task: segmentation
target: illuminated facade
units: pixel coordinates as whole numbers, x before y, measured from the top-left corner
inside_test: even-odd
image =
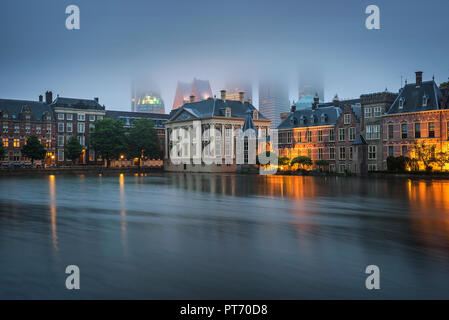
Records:
[[[401,155],[414,158],[413,149],[414,142],[422,142],[436,147],[436,152],[449,152],[448,148],[449,138],[449,115],[448,94],[447,89],[440,89],[437,85],[434,80],[422,82],[422,72],[416,72],[416,82],[412,84],[407,84],[400,91],[396,99],[387,112],[382,118],[383,128],[383,150],[384,168],[386,168],[386,158],[391,155],[396,157]]]
[[[208,80],[203,80],[195,79],[190,83],[178,82],[176,91],[173,105],[172,110],[176,110],[185,104],[185,103],[190,102],[192,96],[194,102],[203,101],[212,97],[212,91]]]

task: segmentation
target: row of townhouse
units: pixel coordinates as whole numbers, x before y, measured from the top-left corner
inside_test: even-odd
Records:
[[[41,94],[38,101],[24,100],[0,99],[0,113],[1,141],[6,151],[2,162],[25,162],[29,160],[21,155],[21,149],[31,135],[37,136],[48,152],[45,159],[45,165],[63,164],[67,162],[64,152],[64,145],[71,136],[76,136],[83,147],[83,152],[78,162],[82,164],[93,164],[98,162],[97,156],[91,147],[89,139],[96,120],[100,120],[106,117],[121,120],[125,127],[131,127],[133,121],[144,117],[153,120],[158,131],[161,146],[165,146],[163,122],[168,119],[168,115],[147,113],[136,113],[116,111],[106,111],[105,106],[99,105],[99,98],[89,99],[67,98],[57,96],[55,100],[51,91],[47,91],[44,98]]]
[[[361,173],[386,169],[386,160],[388,156],[405,156],[413,158],[413,144],[417,141],[425,141],[436,146],[437,151],[448,152],[449,126],[448,89],[439,89],[434,80],[422,82],[422,72],[416,72],[416,83],[406,84],[398,93],[384,92],[360,95],[360,99],[346,100],[340,101],[336,95],[332,102],[319,104],[317,96],[311,109],[296,110],[294,105],[290,113],[281,115],[283,122],[278,126],[280,155],[291,159],[300,155],[307,155],[314,161],[323,159],[329,162],[330,171]]]

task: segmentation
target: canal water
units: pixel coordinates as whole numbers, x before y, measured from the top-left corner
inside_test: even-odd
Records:
[[[6,177],[0,179],[0,298],[116,299],[268,299],[357,298],[368,299],[391,298],[449,298],[449,182],[400,179],[393,180],[329,177],[273,176],[219,174],[159,174],[155,175],[78,176]],[[367,265],[377,265],[380,270],[380,290],[367,290],[365,285]],[[80,290],[66,290],[67,265],[77,265],[80,270]]]

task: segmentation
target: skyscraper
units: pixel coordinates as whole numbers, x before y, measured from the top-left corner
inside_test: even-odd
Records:
[[[300,72],[299,79],[298,98],[300,101],[302,97],[307,97],[306,100],[313,100],[314,95],[318,95],[320,101],[324,101],[324,85],[323,76],[319,68],[308,67],[304,67]]]
[[[229,81],[226,85],[226,99],[228,100],[239,101],[240,99],[240,92],[244,92],[247,100],[252,100],[252,85],[250,82],[238,81]]]
[[[159,90],[152,80],[142,78],[138,80],[133,81],[132,89],[131,106],[131,111],[136,112],[147,112],[152,113],[165,114],[165,108],[164,103],[161,97]]]
[[[271,120],[271,129],[275,128],[279,125],[281,121],[280,114],[283,113],[288,112],[290,109],[288,86],[287,84],[281,81],[269,80],[263,80],[259,85],[259,110],[267,119]]]
[[[212,97],[212,91],[208,80],[200,80],[195,78],[192,82],[188,83],[178,82],[172,109],[174,110],[180,107],[185,103],[190,101],[190,96],[194,96],[194,101],[196,102],[208,99],[210,97]]]

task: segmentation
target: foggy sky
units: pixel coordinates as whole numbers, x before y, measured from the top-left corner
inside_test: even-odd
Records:
[[[131,88],[134,78],[148,78],[155,82],[160,90],[168,113],[172,105],[177,81],[191,81],[194,77],[210,80],[213,93],[219,95],[219,91],[234,77],[254,80],[271,73],[289,82],[291,100],[297,97],[296,79],[299,65],[316,65],[322,70],[325,83],[325,100],[330,100],[337,92],[340,98],[356,97],[361,94],[386,90],[397,91],[401,84],[401,75],[412,83],[417,69],[424,71],[424,79],[429,80],[434,74],[437,82],[446,81],[449,75],[448,46],[447,39],[449,2],[445,0],[369,0],[312,1],[292,0],[188,1],[174,0],[154,1],[148,0],[110,1],[92,0],[1,0],[0,8],[0,98],[34,99],[47,90],[65,97],[96,98],[109,109],[130,110]],[[81,12],[81,30],[70,31],[65,28],[65,8],[72,4],[78,5]],[[381,12],[381,30],[366,30],[365,25],[365,8],[371,4],[379,5]]]

